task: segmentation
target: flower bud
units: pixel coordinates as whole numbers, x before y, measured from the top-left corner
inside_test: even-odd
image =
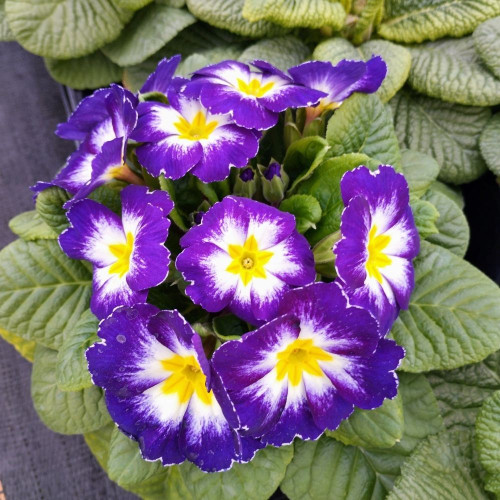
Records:
[[[253,197],[257,190],[257,182],[258,178],[256,177],[255,173],[251,167],[246,167],[240,171],[237,177],[234,185],[233,192],[235,195],[244,197],[249,198]]]
[[[262,190],[264,198],[270,203],[275,204],[280,203],[283,199],[289,182],[289,178],[282,166],[278,163],[272,160],[267,168],[260,166],[260,170],[262,177]]]

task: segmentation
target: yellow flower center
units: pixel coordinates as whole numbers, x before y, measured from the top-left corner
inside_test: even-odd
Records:
[[[253,278],[266,278],[266,274],[264,266],[273,256],[273,252],[267,251],[259,251],[257,240],[252,234],[245,242],[243,246],[230,244],[228,247],[228,253],[233,260],[226,270],[234,274],[238,273],[245,287]]]
[[[109,245],[109,249],[113,256],[117,257],[116,262],[110,266],[109,273],[112,274],[117,274],[121,277],[129,271],[130,265],[130,258],[133,250],[134,242],[134,237],[131,232],[127,233],[126,243],[122,243]]]
[[[270,82],[264,85],[258,79],[254,78],[248,83],[243,80],[238,78],[237,81],[237,87],[239,91],[248,95],[260,98],[262,97],[274,87],[274,82]]]
[[[208,122],[206,114],[202,111],[199,110],[191,122],[180,116],[179,121],[174,123],[174,125],[180,133],[179,138],[194,141],[198,141],[202,139],[208,139],[219,123],[215,120]]]
[[[367,272],[370,277],[374,277],[379,283],[382,283],[382,276],[379,270],[381,268],[390,265],[392,261],[383,251],[389,244],[391,239],[390,236],[384,234],[376,235],[377,230],[377,226],[374,224],[369,233],[367,246],[368,256],[365,266]]]
[[[181,356],[176,354],[172,357],[161,361],[162,366],[166,371],[173,372],[162,384],[162,392],[165,394],[177,394],[179,403],[187,403],[195,392],[202,402],[208,405],[212,404],[213,396],[212,391],[208,392],[206,388],[206,377],[201,368],[198,362],[194,356]]]
[[[277,380],[282,381],[286,375],[292,385],[296,386],[300,384],[303,372],[316,376],[324,376],[323,372],[317,361],[332,361],[334,356],[314,344],[312,339],[297,339],[286,347],[287,348],[277,354],[278,361],[277,366]]]

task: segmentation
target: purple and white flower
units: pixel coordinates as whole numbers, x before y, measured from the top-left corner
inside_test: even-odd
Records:
[[[187,91],[199,96],[203,105],[215,114],[223,114],[230,113],[236,123],[241,126],[249,129],[266,130],[277,124],[279,113],[289,108],[295,108],[311,106],[317,103],[319,99],[325,96],[324,92],[308,88],[296,82],[288,75],[265,61],[253,61],[252,66],[236,61],[228,60],[204,68],[195,72],[192,82],[187,85]]]
[[[118,305],[132,305],[146,300],[149,289],[162,283],[168,274],[169,250],[164,246],[170,224],[167,215],[174,206],[167,193],[162,191],[148,192],[145,186],[129,186],[121,191],[122,209],[121,219],[107,207],[89,199],[80,200],[73,204],[67,214],[71,226],[59,236],[59,242],[64,252],[71,258],[86,260],[94,264],[91,310],[99,318],[105,317]]]
[[[249,461],[261,445],[256,439],[240,438],[233,428],[238,422],[232,405],[204,353],[200,338],[177,311],[160,311],[150,304],[138,304],[133,307],[120,307],[100,324],[98,334],[102,340],[89,348],[86,354],[93,382],[104,389],[109,413],[122,432],[138,441],[143,457],[148,460],[160,459],[164,465],[178,464],[187,459],[205,471],[210,472],[228,469],[234,461]]]
[[[230,167],[244,167],[257,153],[259,145],[259,137],[256,132],[237,126],[228,114],[216,115],[207,110],[198,99],[188,97],[174,88],[170,88],[168,95],[169,104],[154,102],[144,102],[139,105],[139,120],[132,138],[144,144],[137,147],[136,154],[141,164],[154,176],[162,174],[171,179],[178,179],[189,172],[206,182],[220,181],[228,177]]]
[[[419,237],[409,203],[409,192],[407,183],[403,175],[398,173],[390,166],[381,166],[374,172],[363,166],[345,174],[341,181],[341,192],[345,207],[341,220],[341,240],[337,242],[334,248],[337,273],[343,283],[352,303],[364,307],[373,313],[380,323],[380,335],[385,335],[396,318],[400,308],[407,310],[411,293],[414,287],[414,271],[412,260],[419,253]]]
[[[379,88],[387,73],[387,67],[381,56],[374,56],[368,62],[360,61],[342,60],[336,65],[323,61],[309,61],[289,69],[289,72],[297,83],[323,92],[327,95],[322,98],[317,106],[308,108],[306,122],[308,123],[325,111],[337,109],[342,103],[346,99],[354,92],[373,93]]]
[[[181,55],[176,55],[169,59],[163,58],[158,64],[154,72],[149,75],[146,81],[140,90],[141,94],[156,92],[167,94],[172,82],[177,67],[181,59]]]
[[[256,330],[245,334],[240,340],[226,342],[215,353],[212,362],[237,411],[241,425],[239,432],[243,435],[259,437],[263,443],[278,446],[291,443],[296,436],[305,439],[316,439],[327,429],[333,430],[352,413],[354,406],[370,410],[381,405],[385,398],[394,398],[397,393],[397,378],[394,372],[405,353],[393,340],[379,339],[377,324],[371,314],[359,307],[351,306],[338,283],[315,283],[308,286],[289,291],[285,296],[278,311],[280,316]]]
[[[241,318],[253,324],[258,324],[273,317],[285,292],[291,288],[311,283],[315,279],[314,260],[310,247],[306,239],[295,230],[295,218],[290,214],[256,201],[230,196],[210,208],[203,216],[201,224],[190,229],[181,239],[180,243],[184,249],[176,260],[176,266],[189,283],[186,293],[192,300],[210,312],[216,312],[227,308]]]

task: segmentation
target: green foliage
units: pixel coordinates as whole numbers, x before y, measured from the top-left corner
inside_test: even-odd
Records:
[[[119,7],[130,10],[137,10],[142,8],[149,4],[155,0],[115,0],[115,2]]]
[[[453,201],[462,211],[464,208],[464,199],[460,187],[450,186],[440,181],[434,181],[431,186],[432,190],[439,193],[443,194]]]
[[[459,37],[472,32],[476,26],[487,19],[500,13],[500,4],[487,0],[386,0],[384,22],[378,27],[378,32],[382,37],[405,43],[420,42],[428,39],[433,40],[449,35]]]
[[[60,348],[66,333],[72,332],[83,311],[88,307],[91,284],[90,272],[81,262],[67,258],[60,249],[57,240],[41,240],[28,242],[17,240],[0,251],[0,327],[27,340],[35,341],[54,349]]]
[[[5,8],[10,29],[20,44],[29,51],[41,56],[59,59],[67,59],[80,57],[91,53],[117,37],[126,23],[132,17],[132,12],[118,7],[113,0],[46,0],[42,2],[35,0],[5,0]]]
[[[381,164],[393,165],[397,170],[401,165],[401,156],[396,135],[394,131],[392,117],[389,109],[385,107],[377,96],[366,94],[355,94],[346,100],[330,119],[327,127],[326,138],[331,148],[329,154],[336,156],[348,153],[362,153],[376,160]]]
[[[46,224],[35,210],[21,213],[10,220],[9,225],[10,230],[15,234],[26,241],[30,241],[40,239],[55,239],[58,235],[51,227]]]
[[[0,0],[0,41],[10,41],[15,39],[9,27],[5,12],[5,0]]]
[[[500,15],[483,23],[477,27],[473,34],[473,39],[476,50],[483,62],[492,72],[497,78],[500,78]]]
[[[316,198],[310,195],[298,194],[286,199],[280,204],[280,210],[291,213],[295,216],[296,222],[296,228],[299,233],[304,233],[311,228],[316,229],[316,224],[321,219],[322,213],[321,207]]]
[[[479,142],[481,154],[485,161],[488,167],[496,176],[500,176],[500,113],[496,113],[488,122],[481,133]]]
[[[121,80],[123,70],[109,59],[99,50],[94,53],[74,59],[67,59],[66,60],[45,58],[45,64],[47,69],[53,78],[61,83],[76,89],[91,89],[106,86],[113,82],[117,82]]]
[[[59,234],[70,225],[69,224],[63,206],[71,197],[65,191],[58,187],[51,187],[39,193],[36,200],[36,209],[42,220],[58,234]]]
[[[472,181],[484,173],[486,167],[479,153],[478,142],[481,132],[491,116],[490,110],[486,108],[463,106],[415,95],[407,91],[400,91],[391,102],[397,136],[401,146],[427,154],[435,158],[441,168],[439,176],[440,180],[454,184],[460,184]]]
[[[36,348],[36,343],[33,341],[28,341],[20,337],[0,328],[0,337],[9,343],[26,359],[31,362],[33,361],[35,346]]]
[[[119,37],[101,49],[105,55],[115,63],[121,66],[131,66],[142,62],[160,49],[186,27],[194,23],[196,19],[187,11],[153,3],[145,8],[138,11]]]
[[[37,344],[35,351],[32,374],[31,393],[34,406],[40,418],[46,426],[56,432],[64,434],[80,434],[96,430],[107,424],[110,420],[105,404],[103,391],[99,388],[94,386],[79,391],[63,392],[58,389],[56,378],[57,352]]]
[[[391,331],[395,340],[406,349],[406,355],[400,368],[411,373],[436,369],[451,369],[465,364],[479,361],[500,348],[500,338],[498,334],[500,327],[500,290],[496,284],[471,265],[446,249],[421,240],[421,250],[419,256],[414,260],[415,274],[415,288],[411,297],[409,309],[401,311]]]
[[[475,426],[476,432],[477,446],[479,453],[479,458],[487,473],[485,488],[500,497],[500,389],[485,401],[478,415]]]
[[[408,183],[411,199],[421,198],[426,192],[439,175],[440,167],[433,157],[416,151],[406,149],[401,151],[402,157],[402,171]]]
[[[290,28],[300,27],[317,28],[328,26],[337,30],[342,27],[346,14],[341,4],[327,0],[244,0],[243,16],[251,22],[257,22],[262,20],[266,20]]]
[[[421,238],[426,239],[431,235],[438,233],[438,230],[436,226],[436,222],[439,217],[439,213],[436,207],[430,202],[420,199],[416,199],[411,202],[411,207],[415,224]]]

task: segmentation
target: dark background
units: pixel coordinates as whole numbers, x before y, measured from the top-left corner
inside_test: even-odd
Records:
[[[128,499],[136,498],[109,481],[87,448],[81,436],[64,436],[53,433],[40,422],[32,406],[30,394],[31,365],[8,344],[0,339],[0,479],[7,500]],[[71,142],[58,139],[53,132],[57,124],[66,118],[60,86],[52,80],[46,71],[42,59],[26,52],[15,43],[2,42],[0,46],[0,194],[0,248],[15,239],[7,224],[10,218],[23,211],[34,209],[29,187],[37,181],[51,179],[75,147]],[[471,225],[471,242],[466,258],[500,283],[500,192],[493,175],[489,174],[463,188],[467,207],[465,211]]]

